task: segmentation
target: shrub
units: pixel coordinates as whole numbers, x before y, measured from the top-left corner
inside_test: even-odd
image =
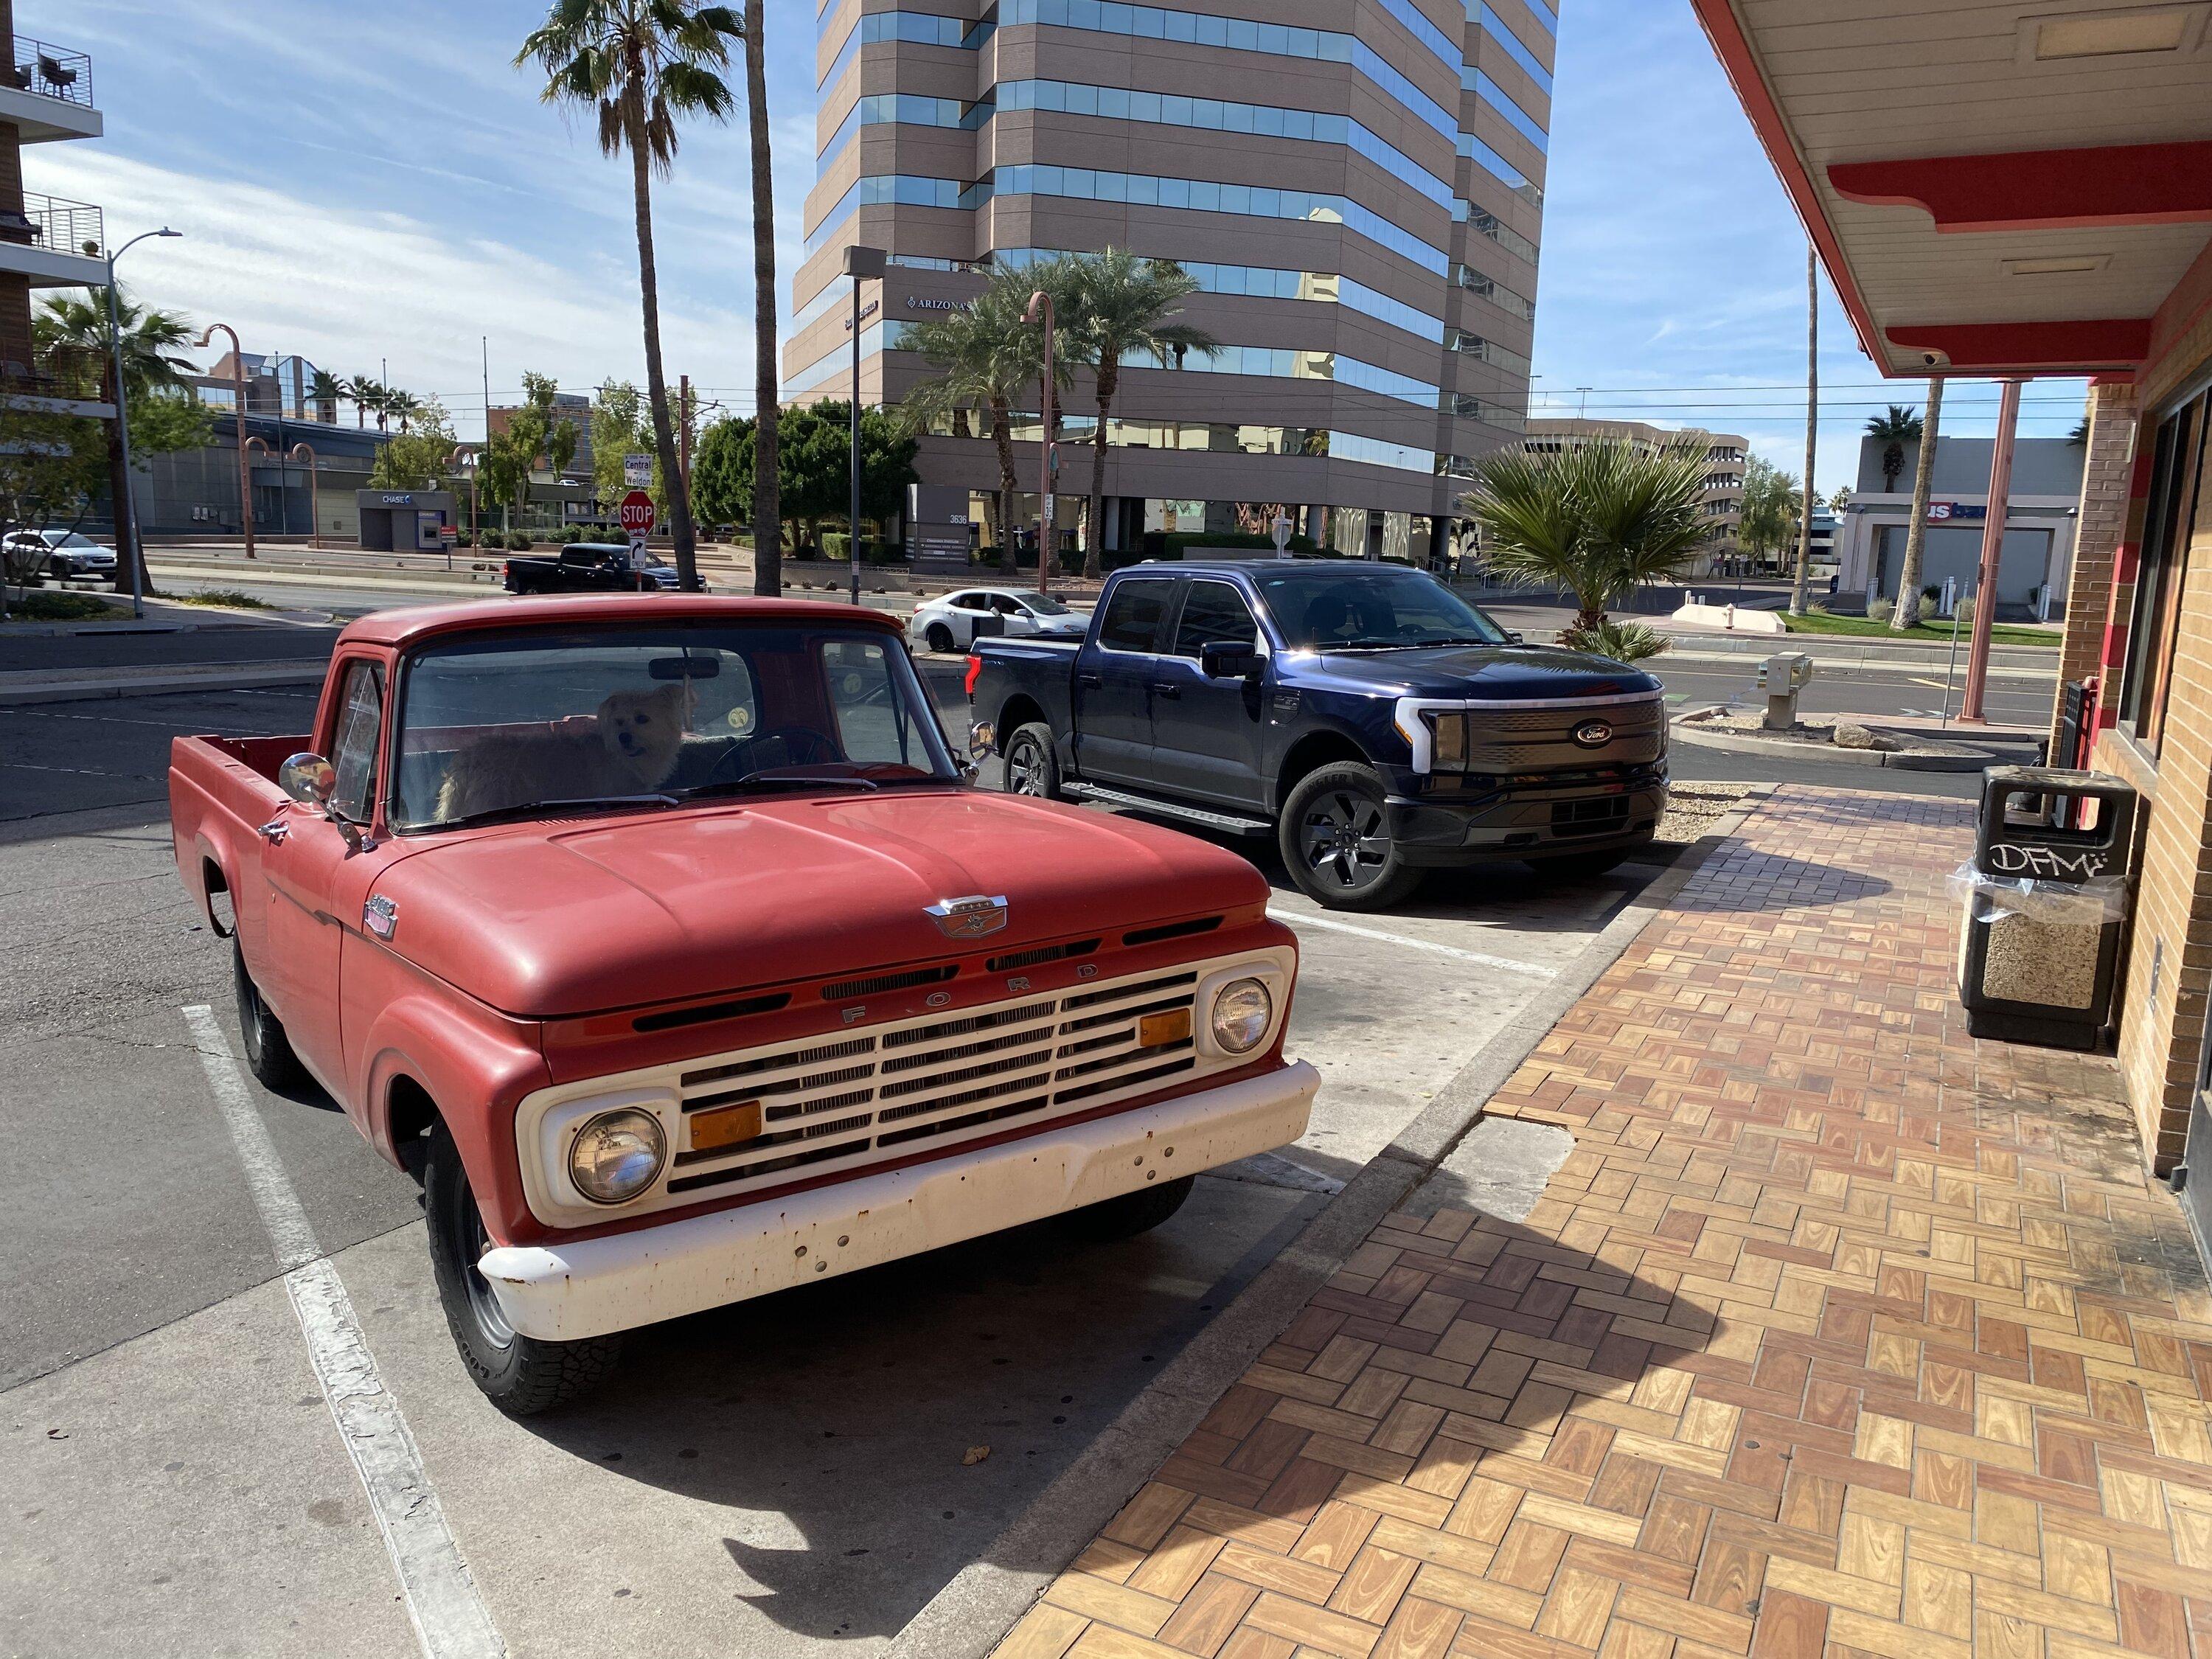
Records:
[[[1954,619],[1956,627],[1962,631],[1969,630],[1973,627],[1975,600],[1971,597],[1959,599],[1954,607]]]
[[[1584,652],[1628,664],[1655,657],[1668,648],[1668,641],[1644,624],[1609,620],[1590,629],[1571,628],[1560,633],[1557,641],[1564,648]]]
[[[456,547],[467,548],[475,546],[477,542],[476,532],[465,528],[458,530],[456,537]]]
[[[527,532],[518,531],[507,533],[505,543],[508,551],[530,552],[534,545],[532,538]]]
[[[847,562],[850,557],[850,536],[844,532],[824,532],[821,538],[823,556],[834,562]]]
[[[1924,593],[1918,605],[1918,621],[1924,623],[1935,618],[1940,607],[1938,599],[1933,595]]]
[[[8,607],[10,618],[20,621],[71,621],[97,619],[127,618],[128,612],[93,594],[64,591],[34,590],[9,599]]]
[[[1832,615],[1830,605],[1825,601],[1814,600],[1808,603],[1808,614],[1823,617]]]
[[[1896,606],[1894,602],[1886,598],[1877,598],[1869,602],[1867,611],[1868,619],[1879,623],[1887,623],[1892,621],[1895,614]]]

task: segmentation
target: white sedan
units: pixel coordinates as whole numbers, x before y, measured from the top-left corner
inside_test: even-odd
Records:
[[[1087,632],[1087,618],[1055,599],[1031,592],[998,588],[966,589],[927,601],[919,606],[908,623],[908,636],[913,644],[931,651],[945,653],[967,650],[980,632],[988,636],[1036,636],[1080,639]]]
[[[11,562],[17,562],[17,550],[33,555],[43,550],[47,553],[46,570],[55,578],[64,580],[73,576],[92,576],[112,579],[118,568],[115,550],[71,530],[50,529],[42,531],[22,530],[10,532],[7,538]]]

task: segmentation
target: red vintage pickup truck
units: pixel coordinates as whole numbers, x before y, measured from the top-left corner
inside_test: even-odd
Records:
[[[688,596],[596,597],[384,611],[352,623],[337,641],[312,736],[177,740],[170,775],[175,859],[183,881],[234,948],[238,1009],[249,1066],[269,1085],[319,1082],[378,1151],[422,1179],[434,1275],[460,1355],[487,1395],[516,1414],[569,1399],[611,1369],[622,1331],[1052,1216],[1105,1237],[1151,1227],[1174,1212],[1197,1173],[1302,1134],[1318,1079],[1281,1053],[1297,965],[1292,934],[1267,916],[1267,885],[1242,859],[1175,832],[1054,803],[979,792],[948,744],[892,617],[842,606]]]

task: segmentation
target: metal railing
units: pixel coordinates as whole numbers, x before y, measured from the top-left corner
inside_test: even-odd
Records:
[[[93,105],[91,60],[88,55],[20,35],[14,36],[11,68],[1,72],[17,89],[88,107]]]
[[[99,258],[105,246],[103,212],[98,206],[46,196],[25,193],[22,223],[10,223],[11,216],[0,210],[0,240],[62,252]]]

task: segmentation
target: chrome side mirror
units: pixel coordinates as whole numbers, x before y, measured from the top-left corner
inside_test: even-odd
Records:
[[[281,789],[294,802],[317,809],[326,809],[336,786],[335,769],[323,756],[304,750],[289,757],[280,767],[276,780]]]

